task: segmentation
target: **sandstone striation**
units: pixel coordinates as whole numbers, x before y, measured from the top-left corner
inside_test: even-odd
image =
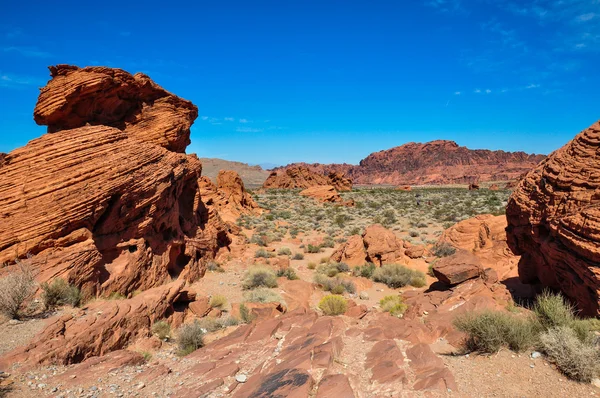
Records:
[[[0,228],[0,263],[15,264],[16,260],[27,257],[40,282],[60,277],[81,288],[85,295],[130,294],[136,290],[145,290],[176,278],[192,281],[205,273],[205,264],[230,242],[229,229],[217,212],[206,207],[200,188],[202,166],[196,156],[183,153],[189,141],[190,127],[198,112],[193,104],[165,91],[143,74],[131,75],[123,70],[97,67],[81,68],[61,65],[51,68],[52,79],[42,90],[34,112],[36,122],[46,124],[51,132],[4,156],[0,170],[0,220],[7,228]],[[237,208],[256,207],[233,175],[224,174],[220,184],[223,197]]]
[[[553,153],[520,181],[510,198],[506,213],[508,223],[507,232],[508,244],[514,253],[521,256],[519,264],[519,277],[524,282],[559,289],[576,304],[584,315],[599,315],[600,263],[600,121],[578,134],[572,141]]]
[[[332,185],[317,185],[319,186],[314,186],[301,191],[300,195],[313,198],[322,203],[342,204],[348,206],[353,206],[354,204],[353,200],[345,202],[343,199]]]
[[[280,172],[301,167],[323,175],[333,172],[342,172],[356,184],[422,185],[427,184],[469,184],[474,182],[499,181],[509,180],[518,178],[522,173],[527,172],[536,166],[546,156],[540,155],[532,155],[521,152],[513,152],[482,150],[473,150],[457,145],[454,141],[438,140],[425,143],[411,143],[370,154],[357,165],[341,164],[315,164],[297,163],[274,169]]]
[[[313,172],[306,167],[291,167],[286,169],[281,172],[273,171],[266,180],[263,185],[263,189],[304,189],[316,186],[330,185],[339,191],[348,191],[352,190],[352,181],[344,177],[343,173],[332,171],[325,175]]]

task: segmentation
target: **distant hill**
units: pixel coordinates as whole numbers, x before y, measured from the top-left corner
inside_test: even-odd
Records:
[[[214,183],[219,170],[232,170],[237,172],[243,180],[245,186],[249,188],[254,188],[262,185],[270,173],[259,166],[251,166],[245,163],[230,161],[214,158],[199,158],[203,165],[202,170],[202,175],[210,178]]]
[[[400,146],[370,154],[357,165],[343,164],[318,164],[295,163],[274,169],[279,170],[291,167],[302,166],[308,167],[312,171],[325,175],[333,171],[342,172],[356,184],[424,185],[429,184],[461,184],[477,182],[513,180],[534,167],[545,158],[545,155],[527,154],[523,152],[506,152],[501,150],[495,151],[480,149],[473,150],[459,145],[453,141],[437,140],[426,143],[408,143]]]

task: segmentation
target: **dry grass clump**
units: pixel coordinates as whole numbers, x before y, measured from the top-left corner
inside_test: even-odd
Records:
[[[337,274],[342,273],[348,272],[350,269],[348,265],[342,262],[343,263],[328,263],[322,264],[317,267],[317,273],[326,275],[330,277],[336,276]]]
[[[268,268],[264,267],[253,267],[247,271],[244,277],[243,288],[246,289],[253,289],[259,287],[266,287],[270,288],[277,287],[277,277],[274,271]]]
[[[369,263],[362,266],[358,266],[354,267],[353,271],[353,275],[367,278],[371,279],[376,269],[376,267],[373,263]]]
[[[324,297],[323,297],[319,303],[319,307],[323,312],[324,314],[329,315],[339,315],[345,313],[347,309],[347,301],[342,297],[338,295],[329,295]]]
[[[290,249],[287,247],[283,247],[279,249],[277,253],[279,255],[290,255],[292,254],[291,249]]]
[[[277,271],[277,276],[280,277],[285,277],[289,280],[298,280],[299,278],[296,273],[296,271],[292,268],[290,267],[286,267],[288,268],[282,268]]]
[[[390,295],[386,296],[380,300],[380,306],[384,312],[389,312],[391,316],[401,317],[404,313],[408,307],[404,302],[402,298],[398,295]]]
[[[325,275],[318,273],[314,276],[314,282],[325,291],[340,295],[346,292],[353,294],[356,292],[356,285],[352,281],[343,278],[339,276],[333,277],[328,277]]]
[[[270,258],[276,256],[272,253],[268,252],[264,249],[258,249],[255,253],[255,258]]]
[[[265,288],[257,288],[259,289],[252,290],[244,293],[244,300],[247,302],[258,302],[260,303],[277,302],[284,304],[286,303],[279,294],[269,289]]]
[[[73,285],[68,284],[65,280],[58,278],[49,283],[42,283],[40,286],[43,292],[41,297],[45,307],[48,308],[52,308],[61,305],[69,305],[75,307],[79,305],[81,301],[81,294],[80,289]]]
[[[398,288],[410,285],[416,287],[422,287],[426,285],[425,275],[419,271],[410,269],[404,266],[395,264],[387,264],[375,270],[372,277],[374,281],[383,283],[392,288]]]
[[[11,319],[16,319],[19,317],[21,308],[25,301],[31,297],[35,293],[36,284],[30,268],[24,265],[20,265],[19,270],[6,276],[0,280],[0,313]]]
[[[446,257],[452,255],[456,252],[456,248],[445,242],[444,242],[436,244],[432,249],[432,252],[435,256],[440,257]]]
[[[466,333],[465,348],[474,351],[489,353],[497,352],[501,347],[507,347],[515,351],[521,351],[533,347],[537,347],[546,354],[547,358],[557,366],[560,371],[570,378],[579,381],[588,382],[600,375],[600,351],[597,338],[593,332],[600,329],[600,322],[595,319],[578,319],[575,315],[574,308],[560,295],[545,292],[538,297],[533,309],[533,316],[524,317],[501,311],[487,311],[480,313],[468,313],[456,318],[454,324],[460,330]]]
[[[222,295],[218,294],[211,296],[209,303],[210,308],[223,308],[226,306],[228,301],[226,297]]]
[[[292,258],[292,260],[302,260],[304,259],[304,255],[301,253],[295,253]]]
[[[171,330],[169,323],[163,320],[161,320],[154,323],[151,328],[151,332],[155,335],[161,340],[165,340],[170,338]]]
[[[180,356],[185,356],[204,346],[204,336],[206,331],[198,320],[196,320],[192,323],[183,325],[177,330],[177,342]]]

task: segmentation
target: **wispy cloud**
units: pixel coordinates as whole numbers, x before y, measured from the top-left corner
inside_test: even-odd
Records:
[[[249,120],[243,118],[238,120],[240,121],[238,122],[243,123],[249,123]]]
[[[462,4],[462,0],[426,0],[424,5],[434,8],[439,11],[447,13],[450,12],[464,12],[465,10]]]
[[[476,89],[475,88],[474,93],[481,93],[482,92],[481,89]]]
[[[201,119],[204,121],[208,120],[210,118],[207,116],[201,116]]]
[[[461,91],[458,91],[454,92],[454,95],[460,95],[463,93]]]
[[[530,84],[526,86],[525,89],[533,89],[538,88],[541,86],[538,84]]]
[[[225,117],[224,120],[227,121],[231,122],[235,120],[235,118],[231,117]]]
[[[235,129],[237,132],[248,133],[254,133],[261,132],[264,130],[260,128],[241,127],[239,127]]]
[[[23,56],[27,57],[42,58],[48,58],[53,56],[49,52],[43,51],[35,47],[12,46],[2,47],[3,52],[10,53],[16,53]]]
[[[7,88],[25,88],[35,86],[41,87],[45,84],[44,80],[34,76],[27,76],[4,73],[0,72],[0,87]]]
[[[593,12],[589,12],[578,16],[576,19],[577,21],[581,22],[585,22],[589,21],[593,19],[597,16],[597,14]]]

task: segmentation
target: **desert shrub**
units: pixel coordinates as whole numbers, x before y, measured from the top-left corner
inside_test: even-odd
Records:
[[[255,317],[251,312],[246,305],[242,303],[239,307],[240,315],[242,322],[247,323],[251,323],[255,318]]]
[[[339,273],[348,272],[350,267],[344,263],[325,263],[327,264],[322,264],[317,267],[317,272],[321,274],[328,275],[326,276],[333,277]]]
[[[27,267],[23,265],[19,265],[19,270],[6,276],[0,280],[0,312],[11,319],[18,318],[20,313],[20,309],[24,302],[32,296],[35,291],[35,282],[31,270]]]
[[[433,265],[435,264],[429,264],[428,266],[427,275],[432,276],[430,277],[435,277],[435,275],[433,271]]]
[[[350,280],[339,277],[328,277],[322,274],[316,273],[314,279],[315,283],[320,286],[323,290],[331,292],[335,294],[343,294],[345,291],[352,294],[356,292],[356,287],[354,283]]]
[[[307,265],[307,268],[313,270],[317,267],[317,264],[313,262],[309,262]]]
[[[152,325],[151,332],[159,338],[159,339],[164,340],[169,338],[171,333],[171,329],[169,324],[165,321],[161,320],[156,322]]]
[[[255,267],[248,270],[245,275],[243,285],[244,289],[253,289],[259,287],[268,287],[270,288],[277,287],[277,276],[271,269],[263,267]]]
[[[329,295],[324,297],[323,297],[319,303],[319,307],[323,312],[324,314],[329,315],[339,315],[345,313],[347,308],[347,301],[342,297],[338,295]]]
[[[412,237],[416,237],[420,236],[420,233],[417,231],[412,230],[410,231],[409,232],[409,236]]]
[[[268,252],[264,249],[258,249],[255,253],[255,258],[268,258],[272,257],[272,254]]]
[[[177,342],[179,350],[179,354],[183,356],[187,355],[196,350],[204,346],[204,340],[205,330],[199,321],[195,319],[194,323],[186,324],[180,327],[177,332]]]
[[[600,353],[596,345],[588,342],[582,342],[578,337],[574,330],[566,326],[559,326],[550,328],[540,336],[541,347],[551,361],[554,362],[560,371],[570,378],[582,382],[589,382],[600,373]]]
[[[395,264],[386,264],[381,267],[376,269],[373,274],[373,281],[380,282],[385,284],[391,288],[399,288],[408,285],[416,287],[422,287],[426,285],[425,276],[421,271],[413,270],[403,266]]]
[[[507,347],[514,351],[520,352],[530,347],[536,343],[538,332],[537,324],[533,319],[514,316],[508,313],[499,311],[486,311],[479,313],[466,313],[454,319],[454,324],[457,329],[466,333],[465,347],[471,351],[476,351],[484,353],[492,353],[496,352],[503,347]]]
[[[211,296],[209,303],[210,308],[224,308],[227,304],[227,299],[225,296],[218,294]]]
[[[329,236],[327,236],[323,241],[321,245],[320,246],[322,247],[333,248],[335,245],[334,239]]]
[[[445,242],[444,242],[436,244],[432,249],[432,252],[435,256],[440,257],[446,257],[455,254],[456,250],[456,248]]]
[[[301,253],[295,253],[292,258],[292,260],[302,260],[304,259],[304,255]]]
[[[282,268],[277,271],[277,276],[280,277],[285,277],[289,280],[298,280],[299,278],[296,273],[296,271],[292,268],[290,267],[286,267],[288,268]]]
[[[225,271],[221,266],[219,263],[213,261],[209,261],[207,267],[207,268],[209,271],[218,272],[225,272]]]
[[[369,263],[362,266],[356,266],[353,270],[353,275],[355,276],[359,276],[367,278],[371,278],[376,269],[375,265],[373,263]]]
[[[277,253],[279,255],[291,255],[292,253],[290,249],[286,247],[283,247],[279,249]]]
[[[281,296],[277,293],[269,289],[265,288],[257,288],[259,289],[252,290],[244,293],[244,300],[247,302],[258,302],[263,303],[272,302],[276,302],[285,303]]]
[[[105,297],[108,300],[125,300],[127,297],[121,293],[119,292],[112,292]]]
[[[397,295],[390,295],[386,296],[380,300],[380,306],[384,312],[389,312],[390,315],[399,317],[402,316],[408,307],[404,302],[401,296]]]
[[[322,257],[319,261],[320,264],[324,264],[329,262],[329,258],[327,257]]]
[[[228,317],[219,318],[209,317],[205,317],[200,319],[196,321],[203,333],[208,333],[216,331],[230,326],[239,324],[239,320],[236,318],[228,316]]]
[[[309,253],[317,253],[321,252],[321,246],[317,246],[310,244],[308,244],[308,245],[305,249],[306,252]]]
[[[42,295],[42,300],[46,308],[51,308],[60,305],[69,305],[74,307],[78,306],[81,300],[81,293],[78,287],[68,284],[65,280],[58,278],[49,283],[41,283]]]
[[[538,320],[543,328],[546,329],[563,326],[569,326],[575,321],[574,309],[561,295],[552,293],[548,291],[544,291],[543,293],[537,296],[533,310]]]
[[[254,234],[250,240],[249,242],[255,244],[259,246],[266,247],[271,241],[271,240],[268,235],[264,234]]]

